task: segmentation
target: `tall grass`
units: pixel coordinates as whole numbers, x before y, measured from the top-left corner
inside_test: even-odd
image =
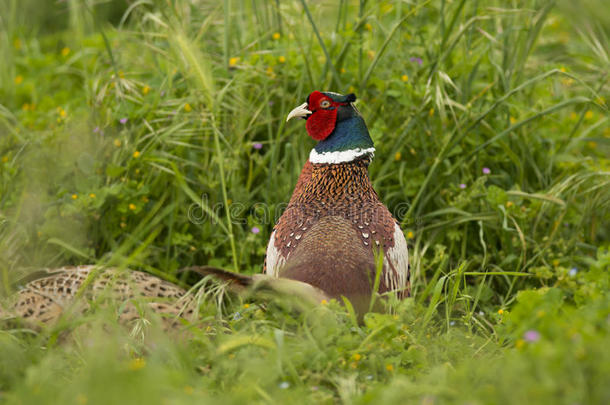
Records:
[[[250,314],[226,327],[211,308],[207,316],[219,323],[190,343],[173,346],[159,337],[169,356],[149,361],[146,374],[134,378],[134,387],[162,380],[178,403],[189,396],[187,387],[199,387],[202,400],[227,390],[232,399],[302,398],[330,401],[370,401],[414,389],[413,398],[458,398],[454,389],[471,371],[480,378],[481,367],[457,359],[480,356],[490,365],[505,344],[514,346],[526,324],[552,336],[557,330],[538,326],[539,319],[520,314],[510,328],[498,310],[525,307],[525,294],[536,288],[561,290],[566,302],[583,304],[587,314],[602,314],[607,308],[597,300],[604,284],[584,275],[588,268],[607,265],[597,248],[609,245],[608,15],[601,2],[590,1],[576,12],[569,2],[511,1],[324,2],[174,1],[40,3],[2,0],[0,22],[0,159],[0,273],[4,295],[13,281],[40,267],[93,262],[141,269],[173,280],[181,267],[205,263],[247,273],[261,272],[267,239],[289,196],[312,145],[301,125],[283,122],[287,112],[314,90],[354,92],[378,150],[370,171],[375,188],[409,237],[414,299],[403,303],[388,301],[388,314],[370,315],[361,327],[337,306],[314,322],[318,312],[298,316],[278,304],[277,312],[253,306],[245,312],[239,303],[227,304],[224,316]],[[27,369],[46,377],[54,360],[69,377],[72,362],[93,373],[107,368],[109,382],[119,378],[123,365],[109,365],[100,357],[76,354],[63,346],[55,347],[50,358],[37,351],[49,336],[26,338],[13,331],[2,335],[3,353],[13,353],[19,366],[0,387],[23,399],[38,377],[24,378]],[[517,351],[509,371],[492,370],[508,382],[528,363]],[[53,397],[78,402],[78,389],[57,390],[41,382]],[[118,330],[112,335],[130,348],[129,355],[148,351]],[[570,358],[578,349],[562,334],[559,351]],[[584,338],[595,351],[603,346],[604,338],[594,333]],[[491,391],[504,400],[503,387],[476,390],[479,399]],[[540,364],[552,364],[554,357],[537,353]],[[540,305],[560,305],[543,293]],[[94,339],[101,351],[121,351]],[[85,373],[78,384],[96,389]],[[364,363],[349,357],[367,350]],[[173,377],[161,367],[166,361],[172,363]],[[269,376],[257,376],[257,369],[271,369]],[[437,377],[443,382],[438,390],[430,388]],[[443,363],[465,364],[452,370]],[[227,387],[233,379],[244,388]],[[285,380],[291,389],[276,388]],[[551,384],[545,394],[559,389]]]

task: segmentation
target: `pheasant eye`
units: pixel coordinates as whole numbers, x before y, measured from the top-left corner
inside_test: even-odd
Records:
[[[320,107],[323,108],[327,108],[331,106],[331,102],[327,100],[322,100],[320,103]]]

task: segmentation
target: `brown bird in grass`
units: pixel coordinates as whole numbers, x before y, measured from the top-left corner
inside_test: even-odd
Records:
[[[27,277],[22,286],[9,300],[5,312],[0,305],[0,321],[23,321],[26,326],[37,329],[42,326],[56,323],[62,316],[83,314],[93,307],[106,302],[114,303],[118,307],[117,319],[119,323],[129,325],[152,312],[161,318],[163,329],[168,330],[179,328],[184,320],[192,322],[196,320],[199,301],[195,293],[190,293],[180,286],[146,273],[127,269],[103,268],[93,265],[70,266],[36,272]],[[251,296],[259,296],[264,299],[271,297],[285,297],[292,298],[296,308],[305,308],[319,303],[329,297],[311,285],[288,279],[279,279],[261,274],[251,276],[238,274],[221,269],[207,266],[194,266],[180,270],[197,273],[203,276],[212,276],[217,280],[230,282],[230,290],[236,293]],[[209,284],[204,284],[202,288],[208,292]]]
[[[192,318],[195,308],[195,301],[192,295],[187,295],[186,290],[174,284],[143,272],[113,268],[102,269],[93,265],[82,265],[40,271],[29,276],[30,280],[12,297],[11,305],[6,313],[0,312],[0,320],[17,318],[22,320],[32,327],[55,323],[60,317],[68,312],[79,314],[89,310],[93,303],[107,298],[116,303],[121,303],[118,318],[119,322],[127,324],[134,320],[139,319],[144,312],[150,311],[160,315],[165,327],[177,326],[178,317]]]
[[[296,117],[305,118],[307,134],[318,142],[312,151],[301,173],[288,206],[276,225],[270,239],[267,250],[265,271],[268,275],[296,280],[312,285],[332,298],[347,297],[361,311],[366,309],[376,284],[376,255],[382,255],[381,273],[378,282],[378,293],[394,291],[401,297],[409,296],[409,280],[408,249],[403,232],[374,190],[368,175],[368,167],[372,160],[375,149],[363,119],[353,103],[356,99],[354,94],[343,95],[335,93],[314,91],[307,97],[307,101],[289,113],[287,120]]]
[[[276,225],[268,243],[264,274],[246,276],[207,266],[188,268],[195,272],[231,282],[232,287],[239,291],[268,291],[294,297],[304,302],[315,303],[332,298],[347,297],[361,315],[366,311],[375,287],[379,293],[395,292],[402,298],[409,295],[410,281],[407,244],[401,229],[375,192],[368,176],[368,168],[375,150],[364,121],[354,105],[355,96],[315,91],[309,95],[306,102],[290,112],[287,119],[298,117],[306,119],[307,134],[318,141],[301,173],[288,206]],[[37,324],[53,323],[70,307],[82,312],[90,307],[90,302],[104,296],[120,302],[126,301],[119,315],[119,321],[128,322],[141,316],[138,309],[131,301],[137,298],[144,298],[148,309],[162,316],[167,325],[174,325],[179,317],[191,317],[196,311],[195,299],[180,287],[143,272],[113,269],[100,269],[91,265],[56,269],[48,272],[30,282],[17,293],[11,314]],[[87,299],[77,300],[77,292]],[[380,258],[378,267],[376,257]]]

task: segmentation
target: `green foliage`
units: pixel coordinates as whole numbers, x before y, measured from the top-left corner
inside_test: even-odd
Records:
[[[101,325],[113,317],[107,313],[92,316],[92,329],[70,335],[73,344],[52,343],[75,327],[65,325],[39,335],[9,328],[0,334],[0,401],[89,403],[258,401],[344,402],[509,403],[608,403],[610,394],[606,388],[610,275],[610,183],[608,89],[610,15],[600,0],[590,0],[575,9],[572,2],[516,1],[251,2],[247,1],[99,2],[93,0],[58,2],[1,0],[0,41],[0,275],[2,295],[9,292],[10,283],[38,268],[75,263],[122,265],[172,277],[179,268],[195,264],[217,265],[248,273],[259,272],[272,226],[287,201],[312,144],[300,124],[285,125],[284,116],[313,89],[355,93],[378,150],[370,172],[376,190],[399,221],[409,240],[414,298],[399,303],[390,299],[385,312],[366,315],[362,326],[337,302],[302,314],[280,304],[228,303],[220,313],[210,301],[202,306],[203,321],[193,329],[194,339],[171,339],[151,326],[144,340]]]

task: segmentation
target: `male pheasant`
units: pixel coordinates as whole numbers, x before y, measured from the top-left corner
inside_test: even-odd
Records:
[[[357,99],[354,94],[343,95],[335,93],[314,91],[307,97],[307,101],[290,112],[286,121],[296,117],[305,118],[307,134],[318,142],[312,150],[303,168],[287,208],[277,223],[268,243],[265,268],[266,274],[300,281],[318,288],[331,297],[345,296],[361,309],[367,304],[373,290],[376,274],[375,250],[384,256],[378,292],[396,291],[400,298],[410,295],[408,251],[403,232],[374,190],[368,175],[368,167],[373,157],[375,149],[364,120],[352,103]]]

